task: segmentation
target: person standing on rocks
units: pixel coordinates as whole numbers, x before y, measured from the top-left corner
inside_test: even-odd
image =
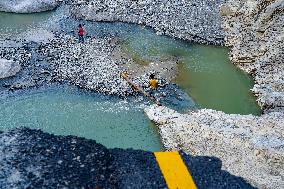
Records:
[[[153,74],[151,74],[149,78],[150,79],[149,84],[150,89],[149,96],[155,98],[155,90],[156,90],[158,85],[157,84],[157,80],[155,79],[155,75]]]
[[[79,29],[78,33],[79,37],[79,42],[84,43],[84,34],[85,32],[83,27],[80,23],[79,25]]]

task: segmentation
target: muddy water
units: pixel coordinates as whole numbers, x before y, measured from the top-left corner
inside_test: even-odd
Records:
[[[131,35],[124,35],[124,43],[123,43],[125,51],[129,53],[137,63],[143,64],[147,64],[153,60],[157,59],[164,60],[172,57],[179,58],[179,72],[176,78],[173,82],[175,82],[188,93],[201,108],[208,108],[223,111],[227,113],[242,114],[250,114],[259,115],[261,111],[260,107],[256,104],[256,99],[249,90],[253,87],[253,80],[249,75],[238,69],[231,63],[228,57],[229,50],[224,47],[209,46],[189,43],[163,36],[156,35],[151,29],[136,27],[136,32],[132,32]]]

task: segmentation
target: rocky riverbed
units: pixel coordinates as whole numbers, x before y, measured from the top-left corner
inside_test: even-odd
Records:
[[[283,131],[283,82],[283,0],[267,1],[228,1],[220,10],[223,22],[219,13],[219,6],[226,1],[193,1],[189,3],[185,1],[168,1],[164,3],[160,1],[75,1],[65,1],[70,6],[72,17],[83,19],[101,21],[119,21],[136,23],[153,27],[158,35],[163,34],[182,39],[209,44],[223,44],[225,39],[225,44],[231,48],[231,59],[237,66],[253,75],[256,83],[253,90],[265,114],[259,117],[255,116],[228,115],[222,112],[211,110],[201,110],[182,115],[165,107],[153,106],[145,110],[149,117],[159,125],[161,136],[167,149],[181,149],[188,153],[199,155],[211,155],[219,158],[224,162],[222,167],[230,172],[243,177],[252,184],[260,188],[283,188],[284,184],[283,151],[284,136]],[[115,37],[94,38],[90,36],[83,45],[78,43],[74,34],[68,34],[63,31],[57,32],[46,31],[52,37],[46,42],[38,41],[34,42],[28,41],[23,42],[11,40],[1,41],[0,52],[0,58],[14,62],[21,67],[13,78],[4,81],[3,86],[10,90],[14,90],[42,85],[43,83],[67,81],[80,87],[104,93],[124,96],[136,93],[120,77],[120,73],[126,70],[133,75],[133,80],[138,84],[144,86],[147,82],[148,75],[143,73],[160,62],[151,62],[150,67],[136,66],[131,58],[122,53]],[[175,73],[175,64],[178,60],[172,59],[170,68],[162,69],[162,73],[157,73],[158,77],[168,75],[162,83],[167,84]],[[18,178],[19,173],[15,172],[6,183],[13,183]],[[1,140],[7,141],[6,134],[2,134]],[[42,180],[36,181],[40,184],[45,184]],[[24,137],[24,141],[30,141]],[[36,135],[41,136],[40,132]]]
[[[49,41],[29,42],[23,43],[19,42],[20,46],[15,47],[12,40],[8,42],[13,45],[2,44],[0,53],[0,57],[8,61],[16,61],[11,70],[19,71],[19,66],[22,66],[21,72],[17,76],[17,81],[12,80],[5,83],[5,86],[11,90],[27,88],[35,86],[39,86],[44,83],[67,81],[74,85],[101,93],[123,96],[132,95],[136,93],[120,75],[126,71],[130,74],[130,78],[139,86],[148,86],[149,73],[155,73],[161,85],[165,85],[169,83],[171,79],[175,76],[177,60],[167,60],[170,66],[165,66],[164,62],[159,61],[155,62],[151,62],[149,66],[141,66],[136,64],[132,58],[122,51],[116,39],[111,37],[97,38],[89,37],[85,43],[78,43],[77,38],[72,35],[58,33],[54,33]],[[166,67],[161,70],[158,65]],[[12,75],[5,75],[7,77]]]
[[[154,1],[144,0],[135,1],[129,0],[120,0],[116,1],[108,0],[99,1],[91,0],[73,0],[68,2],[71,6],[71,12],[74,17],[81,19],[100,21],[106,21],[110,22],[119,21],[144,25],[149,26],[155,29],[158,35],[166,35],[181,39],[208,44],[216,44],[220,45],[224,43],[224,33],[221,24],[221,18],[218,13],[220,5],[226,1],[224,0],[216,0],[212,1],[204,0],[193,0],[189,1],[183,0],[178,1],[174,0],[165,1],[161,0],[152,0]]]
[[[165,107],[152,106],[145,111],[149,117],[159,125],[160,133],[167,149],[182,149],[189,153],[217,156],[224,161],[223,168],[230,172],[241,176],[247,179],[253,185],[260,188],[278,188],[280,189],[284,187],[284,169],[283,165],[284,155],[284,136],[283,132],[284,122],[283,106],[284,94],[283,86],[284,82],[283,61],[284,61],[283,52],[284,41],[283,34],[283,21],[284,17],[283,12],[284,1],[262,1],[229,1],[221,7],[220,13],[223,17],[223,25],[226,37],[225,36],[226,45],[231,47],[231,60],[239,67],[253,76],[256,82],[252,90],[258,98],[258,102],[265,113],[259,117],[250,115],[245,116],[239,115],[229,115],[219,111],[205,109],[185,114],[180,114]]]
[[[175,76],[178,59],[173,59],[165,60],[167,63],[160,61],[151,62],[149,66],[137,66],[132,58],[126,55],[120,49],[119,45],[116,41],[115,37],[95,38],[91,37],[83,44],[78,44],[74,33],[66,33],[61,31],[55,32],[42,29],[38,30],[31,30],[23,34],[22,38],[27,40],[19,46],[13,47],[1,46],[1,58],[14,61],[19,62],[22,67],[21,72],[15,77],[19,78],[15,81],[6,82],[4,86],[12,90],[37,86],[47,82],[58,81],[68,81],[83,88],[89,89],[108,94],[117,94],[123,96],[135,93],[120,76],[120,72],[127,71],[131,73],[131,78],[137,84],[141,86],[146,86],[150,71],[155,72],[162,85],[168,84]],[[119,1],[115,2],[109,1],[100,2],[94,1],[63,1],[65,7],[71,11],[65,11],[64,17],[70,16],[81,19],[103,21],[119,21],[137,23],[153,27],[157,32],[158,35],[164,34],[178,38],[210,44],[222,44],[224,36],[223,30],[221,28],[221,19],[218,13],[219,7],[222,1],[211,2],[207,1],[201,2],[193,2],[189,4],[183,1],[178,3],[169,1],[166,5],[159,1],[155,2],[145,1],[140,2],[124,1]],[[34,9],[28,7],[31,3],[36,7],[40,8],[39,1],[15,1],[10,6],[16,8],[24,3],[27,10],[32,10]],[[43,1],[41,4],[58,6],[59,1]],[[90,14],[96,12],[96,19],[91,19]],[[14,43],[11,39],[8,44]],[[7,5],[4,1],[2,6]],[[139,17],[136,16],[141,13]]]

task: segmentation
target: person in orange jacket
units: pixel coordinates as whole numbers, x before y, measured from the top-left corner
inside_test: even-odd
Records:
[[[151,74],[149,78],[150,79],[149,84],[150,90],[149,95],[150,97],[154,97],[155,99],[155,91],[157,90],[158,84],[156,78],[155,80],[155,75],[153,74]]]

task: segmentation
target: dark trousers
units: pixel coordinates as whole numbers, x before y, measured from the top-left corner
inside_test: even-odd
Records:
[[[84,36],[83,35],[79,35],[79,42],[84,43]]]
[[[149,93],[150,97],[155,97],[155,90],[151,88],[150,89]]]

